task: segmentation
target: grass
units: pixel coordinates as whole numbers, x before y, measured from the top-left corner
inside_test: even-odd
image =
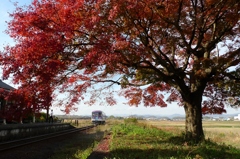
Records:
[[[205,134],[205,138],[210,140],[219,144],[224,144],[233,146],[237,148],[240,148],[240,122],[238,121],[203,121],[203,129]],[[185,127],[184,122],[185,121],[142,121],[142,123],[154,126],[161,129],[172,132],[179,135],[183,132]]]
[[[93,150],[98,144],[102,139],[109,128],[110,127],[106,125],[102,125],[94,128],[93,129],[82,132],[80,134],[76,134],[70,139],[69,140],[68,144],[63,147],[62,148],[62,149],[56,151],[49,159],[85,159],[90,155]],[[72,123],[72,125],[74,125],[76,127],[82,127],[91,124],[90,120],[79,120],[77,125],[74,120]]]
[[[54,155],[49,159],[85,159],[90,155],[93,150],[93,149],[98,143],[101,139],[102,135],[102,133],[98,132],[95,133],[90,131],[90,132],[85,133],[81,133],[81,135],[75,135],[75,138],[68,142],[70,143],[66,145],[61,149],[55,152]]]
[[[98,126],[98,128],[76,138],[77,143],[73,142],[66,147],[56,153],[50,159],[87,159],[93,149],[99,142],[106,132],[110,131],[112,135],[110,149],[110,157],[107,159],[240,159],[240,127],[239,129],[240,122],[227,121],[223,122],[203,122],[203,126],[206,138],[206,141],[200,144],[196,144],[185,141],[183,136],[184,126],[184,121],[138,121],[134,119],[128,119],[124,120],[109,120],[105,126]],[[82,121],[80,125],[84,125],[86,121]]]
[[[160,159],[214,159],[236,159],[240,158],[240,149],[223,143],[217,143],[209,138],[204,142],[200,144],[197,144],[186,142],[181,134],[183,129],[182,123],[178,122],[176,123],[174,122],[170,123],[164,122],[162,123],[158,121],[158,126],[161,125],[161,129],[157,128],[155,122],[155,126],[151,126],[151,124],[133,123],[128,123],[112,126],[112,141],[111,145],[110,158],[121,159]],[[226,137],[223,132],[219,137]]]

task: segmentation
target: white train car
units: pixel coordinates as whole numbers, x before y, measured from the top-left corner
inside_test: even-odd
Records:
[[[96,111],[92,111],[91,119],[92,123],[97,124],[105,124],[106,120],[106,115],[103,111],[99,110],[94,110]]]

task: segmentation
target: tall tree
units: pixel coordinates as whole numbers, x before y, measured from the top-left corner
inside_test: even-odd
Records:
[[[110,87],[114,84],[121,85],[121,94],[128,99],[130,105],[138,105],[142,103],[146,106],[155,106],[166,107],[168,102],[178,101],[179,105],[183,106],[186,114],[186,137],[199,141],[204,138],[202,126],[202,113],[220,113],[225,112],[224,108],[229,100],[234,106],[234,101],[238,101],[239,96],[233,93],[228,94],[231,82],[238,83],[239,79],[240,44],[239,39],[240,25],[240,4],[239,0],[119,0],[34,0],[30,6],[17,8],[11,15],[13,19],[9,23],[8,34],[17,41],[14,47],[6,47],[1,57],[1,63],[4,67],[4,77],[8,78],[11,73],[16,83],[22,84],[25,88],[34,86],[38,93],[44,91],[44,87],[62,92],[67,92],[71,95],[66,108],[68,112],[74,103],[84,99],[85,93],[92,89],[98,89],[93,84],[102,83],[108,83]],[[110,104],[116,104],[111,92],[105,99]],[[97,96],[95,91],[90,98],[90,105]],[[170,94],[165,101],[163,92]],[[108,88],[105,84],[104,88]]]

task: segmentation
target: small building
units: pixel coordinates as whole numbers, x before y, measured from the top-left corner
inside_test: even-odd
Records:
[[[239,116],[234,116],[234,120],[240,120],[240,114],[237,115]]]
[[[9,92],[10,91],[16,89],[14,88],[9,85],[5,83],[1,80],[0,81],[0,89],[4,89],[4,90]],[[5,101],[3,96],[0,96],[0,110],[4,109],[5,104],[6,106],[6,101]]]
[[[7,104],[7,101],[6,101],[4,96],[2,95],[0,95],[0,114],[1,112],[0,116],[4,116],[5,115],[1,113],[3,113],[6,112],[4,111]],[[3,89],[4,91],[11,92],[9,91],[16,89],[11,86],[5,83],[1,80],[0,81],[0,89]],[[6,124],[6,120],[7,119],[3,118],[0,117],[1,122],[5,124]]]
[[[1,80],[0,81],[0,88],[2,88],[9,91],[16,89],[11,86],[5,83]]]

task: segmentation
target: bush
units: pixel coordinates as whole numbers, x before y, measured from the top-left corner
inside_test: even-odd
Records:
[[[138,122],[137,118],[126,118],[125,120],[124,118],[124,123],[127,124],[134,124],[138,123]]]

